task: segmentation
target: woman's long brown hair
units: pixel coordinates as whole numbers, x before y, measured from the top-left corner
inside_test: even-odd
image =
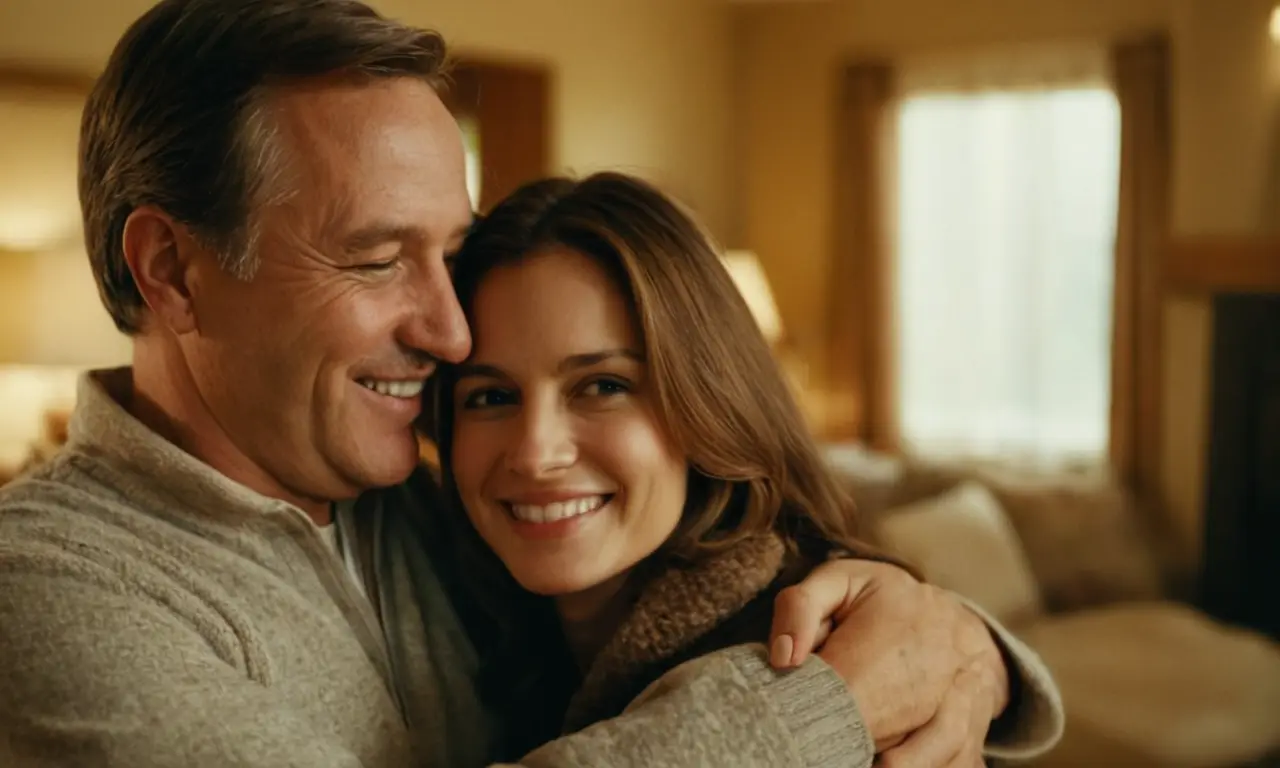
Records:
[[[642,180],[616,173],[600,173],[581,180],[554,178],[528,184],[510,195],[475,227],[456,263],[455,285],[469,321],[478,287],[494,267],[515,262],[552,247],[569,247],[599,261],[614,276],[633,308],[660,425],[690,466],[687,500],[680,525],[656,557],[668,565],[691,564],[748,536],[772,530],[782,535],[793,551],[818,558],[835,548],[879,560],[881,555],[857,540],[854,507],[827,468],[772,352],[722,262],[711,239],[679,205]],[[547,600],[526,597],[472,528],[451,483],[454,370],[445,365],[438,376],[433,417],[446,488],[453,499],[468,581],[476,585],[475,598],[498,648],[528,656],[551,652],[536,635],[556,628],[544,610]],[[492,681],[499,689],[517,684],[509,678]]]

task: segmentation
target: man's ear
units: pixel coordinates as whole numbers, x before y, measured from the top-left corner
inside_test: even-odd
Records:
[[[191,289],[195,277],[194,260],[198,254],[198,246],[185,227],[160,209],[150,206],[134,209],[126,221],[122,239],[123,252],[135,283],[157,322],[177,335],[196,330],[196,318]]]

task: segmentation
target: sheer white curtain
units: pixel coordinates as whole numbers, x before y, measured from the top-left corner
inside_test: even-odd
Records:
[[[1095,73],[1072,67],[1038,78],[1026,74],[1001,84],[1001,67],[978,67],[978,77],[940,83],[922,76],[914,87],[908,71],[897,126],[896,341],[899,420],[903,448],[916,454],[1051,461],[1103,460],[1107,451],[1112,294],[1120,132],[1118,103],[1105,81],[1105,59],[1099,56]]]

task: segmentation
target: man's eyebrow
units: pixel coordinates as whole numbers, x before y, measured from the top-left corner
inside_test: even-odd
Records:
[[[368,250],[389,242],[406,242],[423,239],[424,233],[418,227],[381,222],[375,223],[362,227],[346,236],[341,244],[345,252],[358,252]],[[453,245],[464,239],[479,221],[474,215],[464,223],[457,226],[451,231],[446,241],[448,245]]]
[[[389,242],[402,242],[421,237],[420,231],[414,227],[384,223],[374,223],[352,232],[343,239],[342,246],[343,250],[349,252],[357,252],[364,251]]]

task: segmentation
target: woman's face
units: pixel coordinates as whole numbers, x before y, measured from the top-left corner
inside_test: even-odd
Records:
[[[656,416],[641,340],[627,302],[609,274],[596,261],[570,248],[553,248],[492,271],[483,280],[473,303],[473,355],[463,367],[455,390],[452,465],[461,498],[476,529],[523,587],[539,594],[563,596],[619,584],[628,570],[653,552],[671,535],[681,516],[686,494],[687,462],[673,449]]]

